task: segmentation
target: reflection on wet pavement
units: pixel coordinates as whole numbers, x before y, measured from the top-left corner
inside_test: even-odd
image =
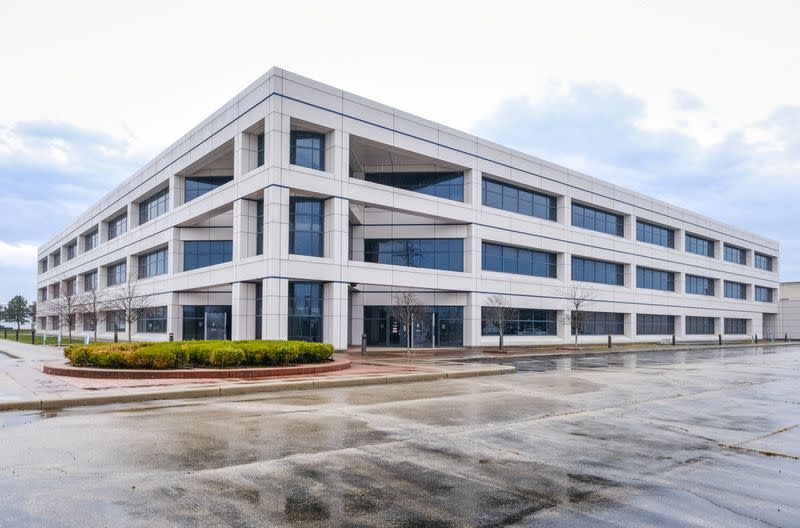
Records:
[[[488,526],[704,526],[796,526],[800,513],[800,368],[800,346],[781,349],[755,348],[504,359],[520,370],[514,375],[421,383],[355,387],[196,401],[160,402],[67,410],[56,413],[0,413],[0,526],[156,526],[275,526],[298,527],[346,526],[459,527]]]

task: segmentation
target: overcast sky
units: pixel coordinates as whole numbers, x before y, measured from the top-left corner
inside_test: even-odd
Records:
[[[108,2],[3,0],[0,4],[0,72],[0,304],[18,292],[34,298],[36,248],[113,187],[274,65],[456,128],[462,129],[775,239],[782,243],[781,280],[800,280],[800,233],[797,209],[800,198],[800,42],[800,4],[793,2],[636,1],[576,2],[365,1],[241,2],[166,1]]]

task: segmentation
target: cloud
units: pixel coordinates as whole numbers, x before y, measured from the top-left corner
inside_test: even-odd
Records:
[[[776,109],[764,119],[742,130],[729,133],[713,145],[703,145],[683,130],[672,129],[656,130],[646,129],[641,125],[648,110],[644,102],[612,85],[585,83],[573,85],[567,93],[556,94],[537,101],[510,99],[500,106],[491,118],[475,127],[477,134],[548,160],[780,241],[782,253],[781,276],[783,280],[800,280],[800,234],[796,228],[796,204],[800,202],[800,107],[785,106]],[[692,108],[705,113],[704,105],[687,94],[677,96],[683,110]]]
[[[674,90],[672,96],[672,105],[675,110],[682,111],[697,111],[705,109],[705,105],[700,98],[689,92],[682,90]]]

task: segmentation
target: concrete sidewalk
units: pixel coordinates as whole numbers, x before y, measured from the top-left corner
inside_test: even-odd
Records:
[[[63,348],[49,345],[33,345],[29,343],[20,342],[4,339],[0,339],[0,353],[15,359],[40,360],[57,360],[63,358]]]

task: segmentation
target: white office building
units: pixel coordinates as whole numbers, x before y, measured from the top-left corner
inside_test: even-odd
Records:
[[[675,335],[679,341],[730,339],[779,331],[779,243],[496,144],[274,67],[40,247],[38,276],[39,330],[64,331],[67,323],[55,309],[68,291],[80,296],[92,288],[107,298],[131,282],[149,306],[132,329],[135,339],[292,339],[323,340],[340,349],[359,344],[364,333],[370,346],[398,346],[406,342],[406,331],[392,308],[396,292],[412,292],[426,309],[410,330],[415,348],[496,345],[498,329],[484,317],[489,299],[500,294],[515,311],[506,326],[506,344],[557,344],[572,341],[568,288],[578,282],[593,292],[579,331],[581,342],[603,342],[610,333],[616,342],[657,341]],[[101,338],[108,339],[127,325],[120,312],[105,310],[97,324]],[[93,320],[79,313],[72,324],[78,335],[92,332]]]

